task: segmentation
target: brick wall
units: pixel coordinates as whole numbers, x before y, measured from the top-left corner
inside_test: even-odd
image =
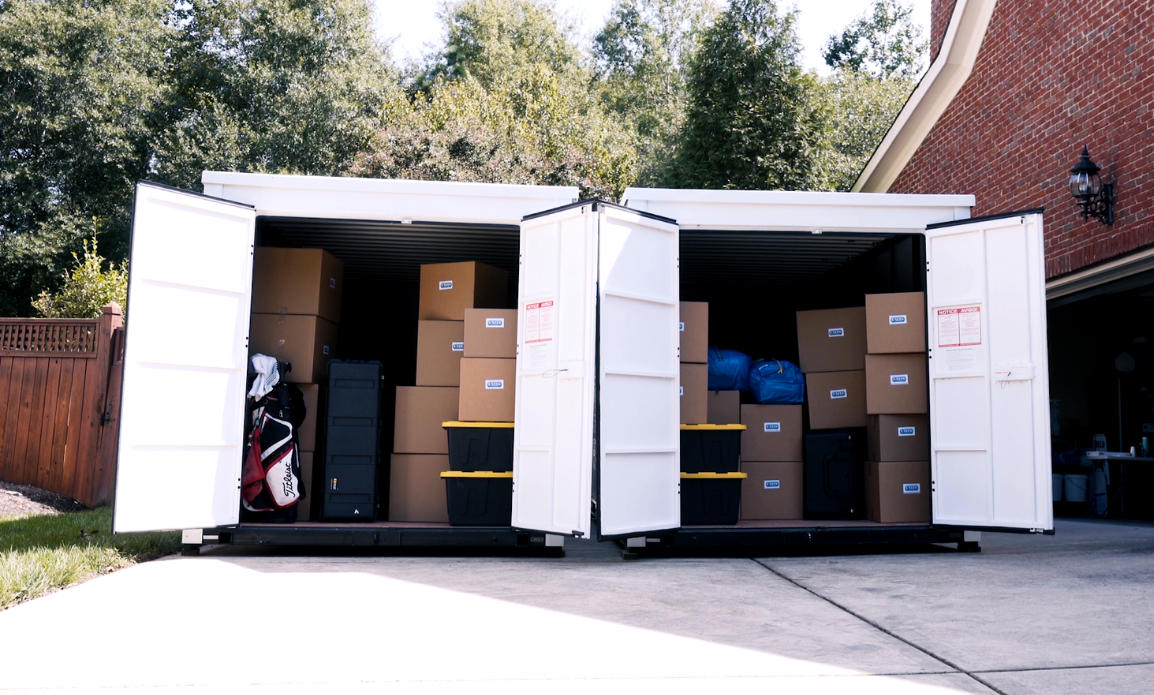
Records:
[[[1138,0],[1080,3],[1061,0],[999,0],[971,76],[890,189],[894,193],[966,193],[976,195],[975,216],[1045,206],[1047,277],[1059,276],[1154,243],[1154,3]],[[1112,228],[1093,220],[1083,221],[1068,188],[1069,171],[1086,143],[1092,158],[1102,169],[1102,181],[1115,183],[1116,221]],[[933,17],[943,13],[955,0],[934,0]]]
[[[930,58],[931,62],[937,57],[957,0],[933,0],[931,7]]]

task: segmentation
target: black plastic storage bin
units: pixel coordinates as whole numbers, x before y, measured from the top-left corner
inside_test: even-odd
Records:
[[[708,472],[695,473],[682,472],[680,478],[681,525],[735,525],[739,521],[740,503],[742,481],[748,475],[740,472],[712,473]]]
[[[680,429],[681,457],[681,471],[688,473],[730,473],[739,471],[740,463],[740,445],[742,433],[747,427],[739,424],[717,425],[693,425],[681,424]]]
[[[374,520],[377,507],[377,478],[380,459],[381,393],[382,364],[378,362],[332,360],[327,365],[328,380],[325,395],[325,420],[323,437],[319,444],[323,450],[325,463],[322,491],[321,519],[326,521],[339,520]]]
[[[804,441],[804,516],[808,519],[864,519],[864,463],[866,436],[865,429],[856,429],[833,432],[806,434]]]
[[[513,472],[475,471],[447,471],[440,474],[446,483],[446,488],[449,523],[454,526],[511,526],[513,482]]]
[[[326,423],[330,426],[365,427],[381,427],[381,388],[383,372],[382,364],[377,361],[349,361],[333,360],[327,364]]]
[[[464,422],[454,421],[442,423],[447,432],[448,442],[449,467],[451,471],[471,472],[476,471],[512,472],[513,461],[514,423]]]

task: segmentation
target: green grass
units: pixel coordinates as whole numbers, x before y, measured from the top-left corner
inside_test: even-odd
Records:
[[[82,581],[95,575],[107,573],[130,565],[176,552],[180,547],[180,536],[178,532],[112,535],[111,530],[111,511],[108,507],[94,510],[53,515],[35,515],[0,519],[0,610]]]

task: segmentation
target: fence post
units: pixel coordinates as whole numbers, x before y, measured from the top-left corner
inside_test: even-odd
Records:
[[[85,376],[85,398],[78,455],[77,474],[85,477],[74,486],[82,495],[80,502],[92,507],[111,502],[113,495],[115,452],[118,427],[108,427],[108,417],[119,418],[119,378],[115,382],[115,414],[106,413],[109,397],[113,392],[112,379],[113,365],[117,361],[114,355],[114,337],[123,326],[122,309],[117,303],[110,303],[102,308],[96,331],[96,359],[90,364]]]

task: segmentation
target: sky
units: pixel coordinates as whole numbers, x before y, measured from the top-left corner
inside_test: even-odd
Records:
[[[384,38],[394,38],[394,55],[399,62],[420,56],[427,44],[437,44],[440,37],[440,27],[436,17],[439,0],[374,0],[377,32]],[[803,65],[824,74],[828,72],[821,55],[821,48],[830,35],[840,32],[851,20],[867,11],[872,4],[872,0],[799,0],[797,4],[800,10],[798,33],[804,48]],[[613,0],[557,0],[558,7],[577,19],[584,35],[592,36],[599,28],[613,5]],[[915,19],[923,28],[923,36],[928,39],[930,0],[912,0],[915,10]]]

